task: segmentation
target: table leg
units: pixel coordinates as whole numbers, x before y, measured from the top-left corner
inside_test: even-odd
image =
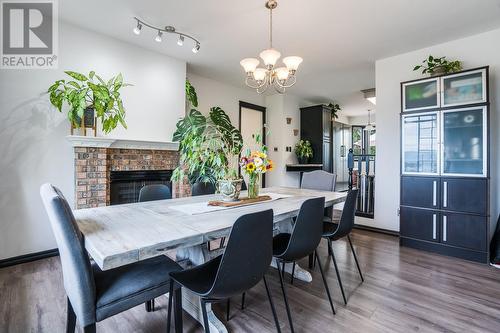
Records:
[[[223,252],[223,250],[219,251],[218,250],[208,251],[207,244],[203,244],[194,247],[179,249],[176,254],[178,261],[188,259],[191,265],[199,265],[217,256]],[[195,319],[203,326],[203,317],[202,315],[200,297],[185,289],[182,290],[183,299],[183,309]],[[207,314],[211,333],[226,333],[228,332],[225,326],[215,315],[211,308],[211,304],[207,304]]]

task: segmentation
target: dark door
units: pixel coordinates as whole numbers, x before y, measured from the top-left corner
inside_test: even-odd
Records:
[[[400,232],[401,236],[436,242],[439,242],[439,232],[440,228],[439,223],[439,214],[437,211],[407,207],[401,207],[400,214]]]
[[[415,177],[405,176],[401,178],[401,205],[426,208],[439,208],[439,190],[440,183],[439,178],[431,177]]]
[[[473,215],[449,213],[442,213],[442,222],[441,243],[482,251],[487,251],[486,247],[487,241],[487,218],[479,216]]]
[[[487,179],[442,178],[442,209],[446,210],[487,215],[487,211],[488,207],[487,202]]]

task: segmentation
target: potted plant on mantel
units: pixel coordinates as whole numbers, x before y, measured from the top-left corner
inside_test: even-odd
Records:
[[[215,185],[219,193],[223,194],[225,201],[238,200],[240,189],[243,181],[236,171],[237,157],[241,151],[243,145],[243,141],[240,131],[234,127],[226,113],[219,107],[211,107],[208,118],[194,108],[183,118],[178,121],[173,137],[173,141],[179,141],[180,159],[180,165],[174,170],[172,180],[181,181],[186,175],[191,184],[198,182],[209,182]],[[190,83],[186,80],[186,94],[189,104],[194,107],[198,105],[196,92]]]
[[[123,75],[119,74],[106,82],[92,70],[87,76],[83,74],[71,71],[65,71],[66,74],[74,80],[58,80],[48,88],[51,104],[55,106],[59,112],[62,112],[64,101],[69,105],[68,118],[71,124],[71,128],[88,127],[88,121],[94,121],[94,117],[101,120],[103,132],[107,134],[117,127],[119,122],[125,129],[127,126],[125,120],[125,109],[120,94],[121,88],[130,85],[123,82]]]
[[[310,142],[307,140],[299,140],[295,146],[295,153],[298,159],[300,165],[301,164],[307,164],[309,161],[313,156],[313,151]]]
[[[429,74],[430,76],[434,76],[446,74],[456,72],[461,70],[462,68],[461,62],[457,60],[453,61],[446,60],[446,57],[435,57],[429,54],[429,57],[422,61],[422,65],[416,65],[413,70],[416,71],[421,69],[423,74]]]

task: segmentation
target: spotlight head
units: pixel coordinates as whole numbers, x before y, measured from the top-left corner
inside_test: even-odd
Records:
[[[158,42],[162,42],[162,32],[160,31],[158,31],[158,33],[156,37],[155,36],[155,41]]]
[[[196,54],[197,53],[198,53],[200,49],[200,45],[199,43],[195,43],[197,44],[193,47],[192,52]]]
[[[177,43],[179,46],[183,46],[184,40],[184,36],[180,35],[179,36]]]
[[[137,21],[137,25],[133,30],[134,34],[139,35],[141,33],[142,25],[139,21]]]

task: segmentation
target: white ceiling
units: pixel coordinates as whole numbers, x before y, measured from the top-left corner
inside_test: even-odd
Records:
[[[324,102],[334,99],[346,105],[345,112],[349,115],[366,114],[366,109],[374,107],[364,100],[358,90],[375,87],[375,60],[500,27],[500,0],[281,0],[273,15],[274,33],[274,46],[284,55],[299,55],[305,59],[298,71],[298,83],[288,91],[312,102]],[[268,12],[264,7],[264,0],[88,0],[61,0],[59,12],[62,20],[153,50],[187,61],[189,71],[200,75],[243,87],[244,73],[238,62],[244,57],[257,57],[261,50],[268,47]],[[174,36],[166,36],[161,44],[153,42],[154,32],[145,30],[139,37],[131,33],[134,26],[133,16],[137,16],[157,26],[173,25],[180,31],[195,35],[202,43],[200,53],[193,54],[190,46],[178,47]]]

